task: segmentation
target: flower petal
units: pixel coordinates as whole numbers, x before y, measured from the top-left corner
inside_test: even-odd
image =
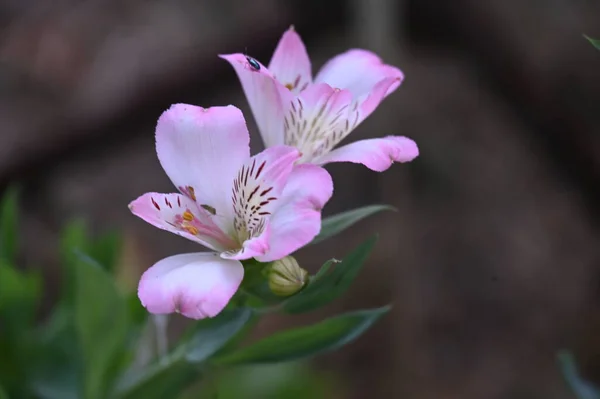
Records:
[[[249,134],[241,111],[234,106],[204,108],[185,104],[176,104],[162,114],[156,127],[156,149],[161,165],[176,187],[185,194],[196,201],[201,206],[207,206],[222,217],[215,222],[226,232],[225,226],[232,222],[231,208],[228,201],[233,180],[240,167],[249,157]]]
[[[176,255],[166,258],[158,262],[147,270],[141,277],[138,288],[138,295],[143,305],[152,314],[166,314],[176,312],[193,319],[202,319],[208,317],[213,317],[222,311],[237,290],[243,278],[244,272],[243,265],[239,261],[220,259],[216,253],[192,253]]]
[[[366,50],[356,49],[352,49],[337,56],[328,61],[319,72],[315,78],[315,83],[320,82],[328,83],[329,85],[343,89],[349,89],[353,94],[355,98],[361,97],[371,92],[377,83],[386,78],[394,78],[394,84],[389,86],[386,91],[384,97],[390,94],[397,89],[404,77],[403,73],[397,68],[393,66],[385,64],[376,54]]]
[[[278,207],[278,202],[294,166],[300,155],[299,151],[293,147],[281,146],[274,146],[267,149],[251,158],[249,162],[242,166],[234,182],[232,194],[232,201],[235,215],[233,224],[239,241],[242,245],[241,250],[222,254],[223,258],[234,259],[247,259],[264,254],[268,249],[269,237],[270,233],[268,227],[270,217]]]
[[[389,168],[393,162],[410,162],[420,154],[416,143],[412,140],[406,137],[398,136],[390,136],[383,138],[362,140],[346,145],[334,150],[313,161],[318,164],[324,164],[334,162],[345,162],[360,163],[372,170],[380,172]]]
[[[224,250],[234,247],[235,243],[214,223],[212,214],[203,209],[199,208],[193,200],[181,194],[146,193],[130,203],[129,208],[134,215],[155,226],[201,244],[213,250]]]
[[[332,178],[326,170],[318,166],[309,164],[303,164],[295,167],[289,177],[288,181],[279,201],[277,209],[270,219],[270,228],[269,251],[265,254],[256,258],[260,261],[267,262],[282,258],[292,253],[310,242],[321,230],[321,210],[333,194],[333,185]]]
[[[397,86],[398,78],[390,77],[382,80],[375,85],[369,94],[363,96],[357,100],[359,107],[358,118],[356,126],[366,119],[378,106],[383,100],[389,91],[389,87]]]
[[[246,56],[238,53],[239,54],[220,55],[220,57],[228,61],[234,68],[239,78],[262,137],[266,147],[284,144],[283,139],[283,105],[288,104],[294,95],[276,80],[266,67],[259,63],[261,69],[257,70],[250,65]]]
[[[282,84],[295,94],[305,89],[312,81],[311,63],[304,44],[292,25],[289,30],[284,33],[278,44],[268,67],[273,76]]]

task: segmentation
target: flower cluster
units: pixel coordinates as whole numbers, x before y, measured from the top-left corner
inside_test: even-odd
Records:
[[[130,204],[131,211],[148,223],[196,242],[213,251],[177,255],[161,260],[144,273],[139,283],[138,296],[150,313],[163,314],[176,312],[193,319],[212,317],[222,311],[237,291],[244,277],[244,260],[271,262],[281,260],[312,241],[321,229],[321,211],[333,194],[333,181],[322,165],[332,162],[350,162],[362,164],[374,171],[384,171],[395,162],[409,162],[419,155],[417,145],[408,137],[394,136],[360,141],[334,148],[374,111],[384,98],[396,90],[404,78],[399,69],[383,63],[379,57],[369,51],[354,49],[332,58],[313,79],[310,60],[303,43],[292,26],[281,38],[268,67],[243,54],[220,55],[233,66],[238,76],[255,118],[266,148],[255,156],[250,155],[249,134],[242,112],[234,106],[204,108],[185,104],[174,105],[162,114],[156,128],[156,150],[161,165],[179,192],[171,194],[146,193]]]

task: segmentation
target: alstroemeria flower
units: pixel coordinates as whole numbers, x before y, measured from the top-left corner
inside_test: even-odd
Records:
[[[311,70],[311,63],[302,40],[292,27],[282,37],[267,68],[255,60],[239,53],[220,56],[233,66],[240,80],[266,146],[270,147],[283,144],[296,147],[303,153],[300,162],[322,165],[331,162],[347,162],[360,163],[375,171],[384,171],[394,162],[409,162],[419,155],[418,148],[414,140],[401,136],[388,136],[383,138],[362,140],[333,149],[375,110],[382,100],[398,88],[403,79],[403,74],[399,69],[383,63],[377,55],[366,50],[354,49],[341,54],[328,61],[313,80]]]
[[[319,233],[321,225],[321,209],[332,195],[333,186],[330,175],[323,169],[314,165],[294,165],[301,155],[297,149],[289,146],[274,146],[254,156],[250,157],[249,134],[241,111],[233,106],[204,108],[179,103],[163,113],[158,122],[156,130],[156,150],[162,167],[180,193],[167,194],[149,193],[143,195],[130,204],[131,212],[152,225],[199,243],[216,252],[179,255],[163,259],[145,272],[139,284],[138,294],[143,304],[151,313],[168,313],[176,311],[193,318],[212,317],[224,308],[241,283],[244,272],[240,260],[254,258],[264,262],[276,260],[288,255],[309,242]]]

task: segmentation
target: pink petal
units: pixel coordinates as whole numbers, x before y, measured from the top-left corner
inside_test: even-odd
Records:
[[[233,67],[239,78],[266,147],[284,144],[283,137],[283,106],[291,101],[293,94],[276,80],[268,69],[261,64],[259,70],[257,70],[249,64],[248,60],[244,54],[239,54],[220,55],[220,57],[228,61]]]
[[[268,69],[277,80],[295,94],[297,94],[308,86],[312,81],[311,63],[304,44],[292,25],[289,30],[284,33],[277,46],[270,63]]]
[[[301,163],[309,163],[316,157],[328,152],[354,128],[360,113],[358,106],[352,107],[352,94],[347,90],[335,89],[325,83],[308,86],[286,109],[284,124],[285,144],[297,147],[302,153]]]
[[[383,63],[381,59],[375,54],[369,51],[358,49],[353,49],[339,55],[328,61],[319,72],[315,78],[315,82],[323,82],[337,88],[348,89],[352,92],[355,98],[359,98],[371,92],[377,83],[387,78],[394,78],[394,84],[389,86],[386,91],[384,97],[390,94],[397,89],[404,77],[403,73],[397,68]]]
[[[269,251],[265,254],[256,258],[260,261],[265,262],[276,260],[286,256],[307,244],[320,232],[321,224],[321,210],[333,194],[333,183],[330,175],[323,168],[309,164],[303,164],[294,167],[279,201],[277,209],[270,219],[271,233],[269,243]]]
[[[333,162],[345,162],[360,163],[372,170],[380,172],[389,168],[393,162],[409,162],[416,158],[419,154],[418,148],[415,142],[407,137],[397,136],[388,136],[388,137],[377,139],[369,139],[355,142],[341,147],[315,160],[315,163],[322,164]]]
[[[231,223],[232,218],[229,200],[232,181],[241,165],[249,159],[249,134],[241,111],[234,106],[204,108],[185,104],[176,104],[162,114],[156,127],[156,148],[161,165],[176,187],[193,199],[197,199],[197,203],[214,209],[221,218],[214,221],[225,230],[225,226]]]
[[[240,251],[232,251],[222,254],[223,258],[243,260],[262,255],[267,252],[270,232],[268,226],[271,215],[276,211],[280,197],[295,163],[301,155],[296,148],[281,146],[276,146],[268,148],[250,159],[240,170],[234,182],[232,196],[232,201],[235,215],[233,224],[238,240],[242,244]]]
[[[147,193],[130,203],[129,207],[132,213],[154,226],[199,243],[213,250],[226,250],[237,245],[213,222],[213,216],[203,209],[199,208],[195,202],[186,196],[179,194]]]
[[[357,125],[366,119],[378,106],[389,92],[389,89],[398,83],[398,78],[393,77],[389,77],[378,82],[373,88],[370,93],[358,99],[359,107],[359,115]]]
[[[193,319],[202,319],[208,317],[213,317],[222,311],[237,290],[243,278],[244,272],[243,265],[239,261],[220,259],[216,253],[192,253],[172,256],[160,261],[151,267],[142,275],[138,288],[138,295],[143,305],[152,314],[166,314],[176,312]]]

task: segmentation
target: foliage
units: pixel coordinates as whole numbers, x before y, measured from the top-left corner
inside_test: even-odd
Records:
[[[583,35],[596,49],[600,50],[600,39],[593,39],[590,37],[586,35]]]
[[[600,399],[600,389],[589,382],[584,380],[580,375],[576,365],[575,359],[572,353],[565,350],[563,350],[558,353],[557,358],[560,369],[565,380],[577,398],[578,399]]]
[[[388,311],[389,307],[349,312],[303,327],[279,332],[255,342],[239,346],[243,339],[261,317],[276,311],[292,314],[307,312],[321,308],[344,294],[355,279],[376,242],[376,237],[371,238],[339,260],[329,259],[298,293],[287,297],[279,297],[270,292],[266,277],[268,265],[252,261],[245,262],[246,273],[242,288],[225,311],[213,318],[192,323],[186,333],[161,356],[151,335],[153,325],[134,292],[124,292],[117,283],[115,274],[120,252],[120,237],[113,233],[92,237],[84,221],[74,221],[65,227],[60,248],[63,277],[61,296],[47,316],[39,321],[43,285],[41,276],[35,268],[24,269],[18,265],[18,192],[10,189],[0,203],[0,354],[0,398],[83,399],[117,398],[122,399],[155,399],[186,397],[190,388],[203,381],[201,392],[216,388],[221,397],[239,397],[241,391],[248,397],[327,397],[325,383],[313,375],[291,372],[277,374],[282,382],[244,388],[242,383],[234,385],[223,383],[228,376],[252,375],[260,366],[237,369],[230,366],[287,362],[277,370],[297,370],[298,364],[290,361],[307,358],[337,349],[355,340]],[[370,215],[391,208],[386,206],[370,206],[325,218],[322,231],[314,243],[330,238]],[[139,362],[141,352],[150,360]],[[238,377],[250,386],[250,380]],[[301,381],[314,381],[308,386]]]

